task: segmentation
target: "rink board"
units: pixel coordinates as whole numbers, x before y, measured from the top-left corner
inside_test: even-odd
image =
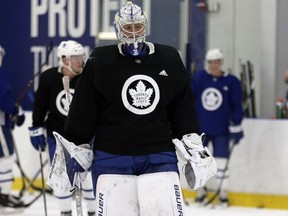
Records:
[[[288,128],[288,121],[284,120],[272,120],[250,119],[245,119],[243,125],[245,133],[245,137],[238,146],[235,147],[231,160],[230,169],[229,197],[232,205],[239,206],[264,207],[271,208],[288,209],[288,189],[287,185],[288,179],[288,161],[287,157],[288,147],[288,138],[287,134]],[[17,149],[20,155],[20,163],[27,176],[33,177],[40,167],[39,154],[31,145],[27,128],[31,125],[31,112],[26,112],[26,121],[23,126],[14,130],[14,135]],[[181,172],[181,182],[184,192],[185,198],[194,198],[194,193],[190,192],[185,179]],[[19,170],[15,165],[14,170],[15,178],[14,189],[21,189],[21,182]],[[184,161],[179,161],[180,171]],[[46,175],[48,172],[48,166],[46,166],[44,172]],[[43,160],[47,159],[47,154],[43,154]],[[37,179],[37,184],[41,182]]]

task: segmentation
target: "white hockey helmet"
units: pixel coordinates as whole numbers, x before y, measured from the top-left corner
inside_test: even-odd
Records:
[[[210,49],[206,54],[206,58],[205,56],[206,61],[217,60],[222,60],[223,62],[224,56],[220,49]]]
[[[64,56],[68,58],[69,58],[74,55],[84,55],[85,51],[84,52],[84,47],[79,43],[75,41],[71,40],[67,40],[69,41],[62,41],[59,45],[57,49],[57,55],[60,60]]]
[[[140,43],[144,42],[146,37],[148,33],[148,20],[146,15],[144,11],[138,5],[134,4],[130,1],[128,1],[125,5],[120,8],[116,14],[114,20],[114,26],[117,37],[122,43],[122,44],[126,44],[129,46],[130,44],[134,44],[135,50],[138,46],[138,43]],[[142,24],[143,26],[144,27],[140,30],[136,31],[134,29],[135,24]],[[132,24],[132,31],[128,31],[123,28],[123,27],[128,24]],[[133,37],[130,36],[132,35]]]
[[[2,65],[3,57],[5,54],[5,50],[0,44],[0,68]]]
[[[59,59],[59,66],[68,68],[72,73],[77,74],[71,67],[71,61],[68,66],[63,63],[63,61],[62,57],[66,57],[69,60],[71,60],[71,56],[83,56],[83,62],[84,60],[84,56],[85,52],[84,48],[81,44],[77,42],[72,40],[67,40],[69,41],[62,41],[59,45],[57,49],[57,56]]]

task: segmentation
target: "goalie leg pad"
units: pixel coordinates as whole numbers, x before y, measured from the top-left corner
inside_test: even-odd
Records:
[[[130,216],[139,216],[139,211],[137,195],[137,176],[131,175],[123,175],[103,174],[98,177],[96,189],[96,215],[103,216],[117,216],[121,215]]]
[[[157,173],[145,174],[139,176],[137,181],[138,201],[139,199],[140,215],[143,216],[152,216],[156,215],[161,216],[184,215],[183,206],[183,198],[178,175],[176,172],[161,172]]]

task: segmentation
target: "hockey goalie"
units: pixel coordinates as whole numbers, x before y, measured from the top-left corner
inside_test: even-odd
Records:
[[[130,216],[148,216],[161,215],[165,216],[184,215],[183,203],[175,147],[182,158],[187,161],[185,172],[186,178],[190,186],[194,189],[201,187],[216,173],[216,163],[206,147],[202,146],[204,135],[198,135],[199,129],[193,98],[188,77],[178,51],[171,47],[147,42],[148,20],[142,8],[128,1],[116,14],[114,23],[116,33],[120,43],[116,45],[95,48],[84,66],[83,72],[77,84],[68,116],[65,125],[64,138],[56,133],[58,145],[63,146],[64,164],[66,175],[66,183],[61,186],[54,184],[54,189],[72,189],[79,173],[85,173],[91,163],[92,176],[97,209],[96,214],[100,216],[117,216],[121,215]],[[49,176],[49,183],[54,182],[52,177],[59,176],[58,169],[52,167]],[[88,143],[94,138],[92,151],[82,148],[82,144]]]

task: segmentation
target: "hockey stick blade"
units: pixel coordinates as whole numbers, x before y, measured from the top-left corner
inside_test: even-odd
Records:
[[[23,207],[28,208],[30,206],[36,201],[43,195],[42,192],[39,194],[28,203],[25,203],[23,206]]]

